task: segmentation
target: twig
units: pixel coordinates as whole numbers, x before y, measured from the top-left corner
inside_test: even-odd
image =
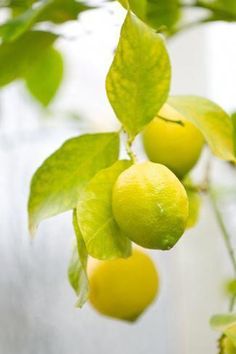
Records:
[[[126,142],[126,149],[127,153],[130,158],[130,160],[134,163],[138,162],[137,161],[137,158],[135,154],[132,150],[132,148],[133,138],[132,140],[129,136]]]

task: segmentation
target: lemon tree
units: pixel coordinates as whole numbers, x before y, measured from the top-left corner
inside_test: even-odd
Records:
[[[195,225],[199,216],[200,192],[207,192],[218,220],[219,214],[207,177],[201,184],[186,183],[186,179],[199,159],[204,145],[217,158],[235,164],[235,122],[220,106],[205,98],[193,96],[169,96],[171,84],[171,65],[164,36],[160,33],[159,24],[170,26],[169,36],[174,33],[180,17],[180,6],[173,0],[169,8],[166,0],[156,2],[145,0],[141,1],[120,1],[127,9],[116,51],[105,81],[107,96],[120,125],[119,131],[85,134],[76,136],[68,140],[45,160],[33,175],[28,203],[29,225],[30,232],[34,234],[43,220],[68,211],[73,212],[73,225],[76,237],[68,270],[69,281],[76,294],[76,305],[81,308],[88,299],[97,311],[108,316],[130,321],[137,319],[154,300],[159,290],[159,278],[151,259],[142,251],[135,248],[136,244],[148,249],[169,250],[175,246],[185,230]],[[23,21],[21,14],[0,28],[3,41],[0,46],[0,62],[7,68],[0,79],[0,86],[4,86],[17,79],[23,80],[32,94],[44,105],[48,105],[58,89],[63,73],[63,65],[60,54],[53,47],[58,35],[37,30],[33,27],[44,21],[59,24],[75,18],[88,7],[79,2],[70,0],[65,8],[64,2],[57,0],[36,4],[24,17],[27,21]],[[233,352],[235,344],[234,331],[222,330],[226,339],[221,350]],[[142,137],[147,155],[146,161],[141,160],[138,150],[134,151],[133,141]],[[25,47],[26,39],[31,49],[22,56],[21,49]],[[226,229],[221,219],[219,224],[227,241]],[[29,64],[36,53],[38,58],[29,70]],[[165,14],[165,21],[155,15],[161,11]],[[215,14],[213,1],[210,9],[204,1],[209,12]],[[12,55],[21,59],[13,64]],[[37,80],[38,76],[43,77],[39,86]],[[49,71],[50,77],[44,78]],[[51,76],[55,84],[51,85]],[[126,148],[126,158],[123,152]]]
[[[109,261],[101,261],[93,259],[89,259],[88,270],[88,274],[90,287],[89,300],[92,305],[96,310],[104,315],[128,321],[133,321],[137,319],[155,299],[158,293],[159,287],[159,276],[154,264],[150,257],[140,249],[135,248],[131,256],[125,260],[121,258]]]

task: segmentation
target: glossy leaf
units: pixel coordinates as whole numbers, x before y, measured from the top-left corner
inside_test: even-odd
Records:
[[[128,13],[122,28],[119,42],[114,59],[108,74],[106,82],[107,95],[114,110],[117,116],[132,139],[138,133],[152,120],[167,98],[170,82],[170,63],[163,39],[160,35],[156,33],[132,14]]]
[[[88,134],[68,140],[39,167],[32,179],[28,206],[29,220],[29,227],[32,233],[40,222],[44,219],[71,209],[75,208],[81,193],[91,178],[101,169],[108,167],[117,160],[119,152],[119,138],[117,133],[102,133],[100,134]]]
[[[235,161],[233,138],[233,128],[231,119],[224,110],[214,103],[204,98],[193,96],[174,96],[169,98],[168,103],[170,105],[191,122],[200,130],[213,153],[218,157],[224,160]]]
[[[118,258],[119,257],[129,257],[131,250],[131,242],[123,234],[114,219],[112,209],[112,191],[114,183],[120,174],[131,165],[130,161],[118,161],[112,166],[97,173],[94,178],[90,181],[80,199],[77,208],[77,214],[79,226],[85,242],[89,255],[102,260]]]
[[[68,276],[70,283],[76,294],[78,298],[75,306],[82,307],[87,300],[88,296],[89,287],[87,273],[86,268],[87,270],[87,262],[88,256],[86,248],[84,243],[83,238],[78,225],[77,220],[76,213],[76,210],[73,211],[73,224],[76,236],[77,241],[74,245],[71,259],[69,264],[68,271]]]
[[[19,39],[12,43],[3,43],[0,47],[0,69],[1,73],[0,78],[0,87],[8,84],[17,79],[24,78],[34,63],[55,40],[56,40],[57,36],[51,33],[42,31],[31,31],[33,32],[28,32],[20,37]]]
[[[60,53],[54,48],[51,47],[44,51],[44,53],[35,62],[27,73],[25,77],[27,86],[32,95],[44,105],[44,107],[48,105],[55,95],[59,87],[62,80],[63,74],[63,59]]]

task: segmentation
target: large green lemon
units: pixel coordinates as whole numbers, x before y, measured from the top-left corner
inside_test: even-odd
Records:
[[[159,114],[161,117],[173,120],[179,120],[183,122],[184,126],[174,123],[165,121],[159,118],[154,118],[151,122],[145,129],[143,135],[144,148],[150,160],[154,162],[164,164],[176,174],[180,179],[184,176],[194,167],[200,156],[204,142],[203,136],[200,132],[192,123],[188,121],[174,109],[165,103]]]
[[[144,162],[133,165],[122,173],[118,178],[113,188],[112,205],[114,217],[122,231],[134,242],[146,248],[168,250],[174,246],[185,230],[188,216],[188,200],[186,192],[182,184],[178,179],[168,168],[163,165],[150,162]]]
[[[153,262],[149,256],[139,249],[134,249],[132,255],[126,259],[117,259],[109,261],[101,261],[93,259],[89,261],[88,271],[90,288],[89,298],[90,302],[97,311],[107,316],[130,321],[135,321],[154,300],[158,292],[159,284],[159,279],[158,274]]]

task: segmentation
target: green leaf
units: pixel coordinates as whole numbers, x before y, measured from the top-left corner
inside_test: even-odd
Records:
[[[26,31],[30,29],[35,23],[48,21],[59,24],[71,20],[76,20],[79,14],[83,11],[87,10],[91,8],[82,2],[78,2],[75,0],[47,0],[45,1],[38,2],[37,6],[27,8],[24,12],[20,12],[20,14],[4,23],[0,27],[0,35],[4,41],[12,41],[16,39]]]
[[[85,242],[89,255],[102,260],[112,259],[122,257],[129,257],[131,250],[131,242],[123,234],[114,219],[112,211],[112,192],[114,183],[120,174],[131,165],[130,161],[123,160],[117,162],[112,166],[97,173],[94,178],[90,181],[80,199],[77,208],[77,214],[79,226]]]
[[[0,78],[0,87],[4,86],[17,79],[23,78],[31,68],[33,64],[52,43],[56,40],[57,36],[51,33],[42,31],[31,31],[33,32],[28,32],[21,36],[19,39],[12,43],[3,43],[0,47],[0,69],[1,73]]]
[[[230,20],[231,16],[229,15],[232,14],[232,16],[234,19],[235,21],[236,9],[236,4],[235,0],[216,0],[215,2],[214,0],[213,7],[215,6],[218,9],[223,10],[222,17],[222,19],[229,20]],[[228,12],[228,15],[227,17],[227,13],[224,13],[224,11]],[[217,12],[215,13],[219,15],[219,12]]]
[[[60,53],[55,49],[50,47],[44,51],[44,53],[33,64],[28,72],[25,77],[27,86],[32,95],[38,100],[45,106],[48,105],[55,95],[59,87],[62,80],[63,74],[63,59]]]
[[[231,296],[234,295],[232,296],[236,296],[236,279],[232,279],[228,281],[227,281],[226,285],[226,289],[227,293]]]
[[[231,314],[226,314],[214,315],[210,320],[210,324],[212,328],[221,332],[227,336],[232,342],[235,347],[236,345],[236,314],[229,313]]]
[[[161,26],[165,26],[168,28],[172,28],[176,24],[179,19],[180,15],[180,7],[179,0],[129,0],[128,2],[131,10],[143,21],[154,28],[158,30]],[[127,9],[127,2],[123,0],[120,0],[120,3]]]
[[[222,336],[219,342],[219,347],[221,350],[219,354],[236,354],[236,348],[233,344],[231,340],[227,337],[226,336]]]
[[[79,198],[81,193],[91,178],[101,169],[108,167],[117,160],[119,152],[119,137],[117,133],[102,133],[98,134],[88,134],[73,138],[67,141],[41,165],[32,178],[28,207],[29,219],[29,228],[33,234],[38,224],[44,219],[58,214],[76,207]]]
[[[76,306],[81,307],[84,305],[88,298],[88,294],[89,288],[87,273],[86,268],[87,270],[87,262],[88,256],[87,251],[77,222],[76,211],[74,208],[73,215],[73,224],[76,236],[77,241],[73,248],[72,256],[69,264],[68,271],[68,277],[71,285],[75,292],[78,297],[77,301]]]
[[[76,20],[81,12],[91,9],[93,8],[87,5],[86,5],[84,1],[68,0],[54,0],[49,2],[48,6],[45,8],[44,12],[41,13],[38,18],[38,22],[47,21],[54,22],[52,23],[60,24],[70,20]]]
[[[113,62],[107,76],[106,84],[107,94],[111,104],[117,116],[132,139],[138,133],[152,120],[167,98],[170,84],[170,63],[163,39],[160,35],[155,32],[130,13],[128,13],[122,28],[119,42]]]
[[[1,37],[3,41],[7,42],[8,41],[13,41],[16,39],[26,31],[30,29],[36,21],[40,13],[47,7],[48,3],[48,1],[46,1],[41,3],[38,7],[34,8],[29,8],[24,12],[18,16],[4,23],[0,26],[0,37]]]
[[[199,219],[200,210],[201,206],[201,198],[199,193],[193,190],[190,189],[192,188],[186,188],[186,190],[189,202],[189,214],[187,222],[187,228],[190,228],[195,227]]]
[[[233,126],[233,135],[234,149],[235,157],[236,155],[236,113],[234,113],[231,115]]]
[[[204,98],[193,96],[174,96],[169,98],[168,103],[170,105],[191,122],[201,131],[213,154],[214,154],[219,158],[229,161],[235,161],[233,141],[233,128],[231,119],[218,105]]]

